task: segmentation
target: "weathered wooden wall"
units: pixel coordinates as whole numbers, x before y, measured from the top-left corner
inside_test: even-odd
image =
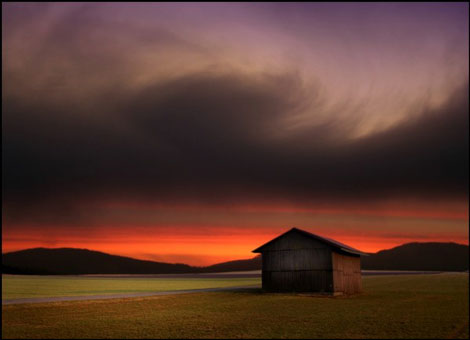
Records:
[[[345,294],[352,294],[360,292],[362,289],[361,270],[360,265],[360,256],[355,256],[343,255],[336,252],[332,252],[333,277],[334,287],[334,292],[342,292]]]
[[[333,292],[332,257],[332,253],[330,247],[321,242],[306,237],[297,233],[291,233],[266,246],[262,253],[262,277],[263,289],[270,291],[288,291],[309,292],[313,291],[322,292]]]

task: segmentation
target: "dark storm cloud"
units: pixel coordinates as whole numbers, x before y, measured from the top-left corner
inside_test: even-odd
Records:
[[[165,201],[192,200],[215,203],[221,200],[260,199],[264,197],[281,197],[285,199],[319,199],[377,198],[392,195],[433,196],[467,196],[468,189],[468,85],[463,86],[440,110],[425,112],[412,121],[407,121],[389,130],[357,140],[335,140],[342,122],[332,122],[295,134],[278,136],[286,112],[294,112],[309,99],[300,94],[305,92],[295,75],[249,77],[235,74],[218,76],[201,73],[150,86],[129,97],[118,99],[121,108],[105,125],[76,115],[65,115],[50,108],[7,100],[3,102],[4,122],[3,147],[4,201],[12,216],[25,213],[24,209],[40,214],[44,208],[64,211],[64,216],[70,216],[76,201],[107,199]]]
[[[296,83],[295,77],[264,77],[253,79],[235,75],[221,77],[198,74],[147,88],[134,96],[120,101],[122,109],[107,118],[105,122],[75,114],[65,114],[59,110],[45,106],[31,106],[12,100],[5,100],[3,104],[5,127],[4,136],[4,189],[6,195],[26,200],[36,201],[41,198],[70,196],[71,192],[78,196],[92,194],[120,193],[125,197],[132,194],[155,196],[164,188],[177,192],[197,186],[197,191],[217,185],[232,187],[232,181],[243,180],[256,168],[260,167],[267,152],[276,152],[266,148],[263,134],[277,128],[276,122],[285,110],[294,110],[300,103],[293,103],[297,96],[288,87]],[[107,107],[103,107],[100,111],[106,116]]]
[[[330,116],[292,129],[289,119],[309,109],[314,117],[330,98],[324,98],[320,80],[314,86],[305,84],[301,69],[268,73],[255,68],[244,71],[226,63],[216,47],[206,48],[186,36],[158,26],[140,26],[133,21],[110,20],[105,10],[83,5],[57,14],[55,6],[41,6],[39,12],[6,6],[9,15],[3,14],[3,125],[2,144],[4,217],[11,220],[58,221],[69,222],[87,218],[87,212],[78,207],[82,202],[131,201],[147,201],[167,203],[194,202],[212,203],[279,199],[295,201],[379,199],[391,196],[442,197],[468,197],[468,82],[440,108],[424,110],[418,117],[414,112],[395,127],[357,139],[350,138],[351,121],[342,118],[341,111],[350,107],[340,105]],[[360,100],[351,104],[359,115],[367,104]],[[164,16],[157,11],[160,21]]]
[[[348,152],[341,156],[348,175],[355,179],[352,185],[366,191],[368,187],[376,188],[378,192],[399,194],[434,195],[455,195],[464,197],[468,195],[469,108],[468,95],[468,83],[463,86],[450,97],[447,103],[438,109],[425,111],[419,116],[409,120],[394,128],[356,142],[347,147]]]

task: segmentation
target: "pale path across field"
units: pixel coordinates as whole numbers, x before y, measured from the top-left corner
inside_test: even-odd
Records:
[[[62,297],[113,295],[122,294],[148,293],[202,289],[230,287],[250,286],[261,283],[261,278],[186,278],[137,277],[132,276],[120,277],[102,277],[76,276],[46,276],[6,275],[2,275],[2,300],[19,299]]]
[[[245,287],[261,287],[261,271],[250,271],[246,272],[211,273],[199,274],[170,274],[148,275],[92,275],[70,276],[30,276],[2,275],[2,305],[51,302],[125,298],[204,292],[238,290]],[[437,272],[389,271],[363,271],[363,275],[368,276],[384,275],[437,274]]]
[[[35,303],[60,302],[65,301],[88,300],[110,299],[143,297],[163,295],[185,294],[190,293],[225,291],[241,290],[246,289],[261,288],[260,285],[252,285],[248,286],[228,287],[198,289],[168,291],[150,292],[129,293],[117,294],[96,295],[78,296],[45,297],[41,298],[29,298],[7,299],[2,299],[2,305],[16,304]]]

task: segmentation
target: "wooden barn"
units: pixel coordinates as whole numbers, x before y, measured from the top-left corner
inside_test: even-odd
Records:
[[[347,294],[352,294],[360,292],[362,287],[360,265],[360,256],[367,254],[336,241],[295,228],[292,229],[261,246],[252,252],[262,254],[262,284],[263,290],[280,292],[284,291],[329,293],[334,295]]]

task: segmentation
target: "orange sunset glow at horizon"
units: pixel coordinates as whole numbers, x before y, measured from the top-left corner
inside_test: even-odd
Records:
[[[40,247],[47,248],[78,248],[104,252],[109,254],[130,257],[138,259],[172,263],[183,263],[195,266],[205,266],[228,261],[252,258],[256,255],[250,251],[291,228],[286,228],[278,233],[269,233],[260,235],[232,236],[212,236],[179,238],[169,237],[147,237],[146,242],[137,237],[133,243],[134,236],[130,235],[121,239],[111,239],[107,242],[91,241],[75,241],[72,237],[70,240],[49,242],[34,241],[34,235],[31,241],[16,241],[17,237],[13,235],[6,235],[7,240],[15,240],[3,244],[3,253]],[[468,238],[457,235],[433,235],[424,239],[408,237],[390,239],[377,237],[359,237],[351,235],[319,234],[339,241],[362,251],[373,253],[378,251],[392,248],[406,243],[417,242],[450,242],[468,245]],[[315,229],[298,227],[314,233]]]
[[[3,253],[37,247],[54,248],[81,248],[145,260],[173,263],[183,263],[195,266],[204,266],[227,261],[251,258],[255,256],[251,251],[266,242],[293,227],[302,229],[334,239],[366,252],[375,252],[412,242],[451,242],[468,245],[468,209],[463,204],[440,205],[441,211],[421,205],[418,209],[411,209],[398,203],[385,205],[370,205],[368,210],[352,206],[343,209],[323,208],[309,209],[304,206],[269,206],[263,205],[220,207],[211,207],[196,205],[170,207],[121,204],[111,204],[100,210],[101,214],[113,216],[110,212],[124,211],[132,216],[146,212],[147,221],[138,225],[129,225],[122,216],[116,217],[122,222],[112,224],[112,219],[88,226],[75,225],[73,229],[53,226],[22,225],[20,231],[3,229],[2,236]],[[152,225],[152,219],[167,213],[166,219]],[[433,231],[429,231],[429,226],[433,226]]]

